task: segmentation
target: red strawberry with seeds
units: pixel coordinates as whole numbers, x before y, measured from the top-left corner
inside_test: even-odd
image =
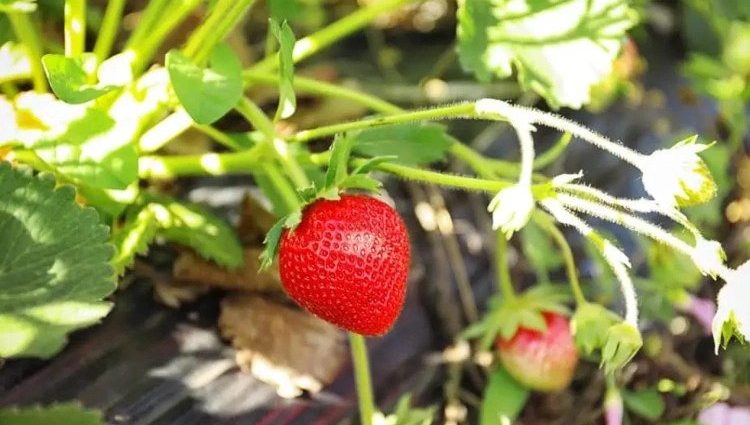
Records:
[[[516,332],[510,339],[498,338],[497,343],[502,364],[511,375],[521,383],[529,388],[540,391],[556,391],[566,388],[570,383],[577,365],[579,357],[571,334],[569,320],[564,316],[558,313],[548,312],[541,312],[545,320],[547,329],[542,332],[523,327],[519,327]]]
[[[289,296],[310,312],[344,329],[364,335],[382,335],[390,329],[403,307],[410,259],[408,234],[401,218],[392,207],[370,196],[344,194],[337,200],[320,199],[305,207],[300,224],[294,230],[285,230],[281,238],[279,250],[279,266],[282,283]]]

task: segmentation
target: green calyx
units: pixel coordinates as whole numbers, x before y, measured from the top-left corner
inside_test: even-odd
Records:
[[[610,328],[621,321],[621,318],[614,313],[602,306],[598,304],[586,302],[580,305],[572,317],[571,324],[571,328],[574,339],[579,351],[586,355],[592,355],[596,350],[600,350],[605,346]]]
[[[511,339],[520,328],[524,328],[544,332],[546,328],[546,322],[542,313],[556,313],[565,315],[569,314],[569,310],[564,304],[570,296],[551,285],[539,285],[513,298],[502,299],[498,295],[490,299],[488,311],[483,319],[465,329],[461,337],[467,339],[480,338],[480,347],[485,350],[489,349],[498,337],[505,339]]]
[[[631,360],[639,350],[643,344],[642,336],[636,327],[629,323],[625,322],[621,322],[610,327],[607,332],[606,341],[602,350],[602,356],[601,363],[605,368],[606,373],[611,373],[621,368]]]

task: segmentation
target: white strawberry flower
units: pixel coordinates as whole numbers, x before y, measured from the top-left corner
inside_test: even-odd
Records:
[[[717,311],[713,320],[712,329],[717,352],[720,344],[726,344],[731,338],[736,336],[743,341],[750,341],[750,303],[747,302],[750,298],[750,260],[738,268],[726,274],[726,282],[719,292],[717,299]]]
[[[519,230],[524,227],[529,220],[530,216],[534,209],[535,203],[531,187],[532,186],[519,183],[501,190],[490,202],[487,210],[492,213],[493,224],[492,226],[494,230],[500,229],[509,240],[514,232]]]
[[[696,242],[695,246],[691,255],[692,260],[704,276],[707,275],[715,279],[718,276],[728,269],[724,264],[727,258],[723,248],[719,242],[702,238],[699,238]]]
[[[642,157],[637,164],[643,174],[643,183],[646,190],[658,203],[670,208],[682,207],[704,203],[713,198],[717,189],[714,181],[707,166],[698,154],[711,146],[695,143],[697,136],[693,136],[678,143],[670,148],[658,150],[647,156]]]

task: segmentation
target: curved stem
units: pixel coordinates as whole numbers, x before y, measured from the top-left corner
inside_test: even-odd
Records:
[[[42,66],[41,59],[43,52],[43,46],[37,30],[31,19],[30,14],[22,13],[8,13],[7,15],[17,38],[21,43],[25,50],[29,60],[32,80],[35,91],[40,92],[47,92],[47,80]]]
[[[349,332],[348,333],[352,356],[355,378],[356,389],[361,422],[362,425],[372,425],[375,412],[375,406],[368,360],[367,349],[364,336]]]
[[[560,250],[564,260],[569,281],[575,300],[578,305],[583,305],[586,301],[578,276],[576,265],[572,250],[563,233],[545,213],[538,211],[532,216],[538,224],[554,239]]]
[[[306,142],[314,139],[331,136],[343,132],[385,125],[419,121],[435,120],[464,117],[472,117],[474,110],[474,106],[473,102],[463,102],[457,104],[427,109],[406,112],[327,126],[320,127],[313,129],[301,131],[287,139],[291,142]]]
[[[110,0],[107,5],[103,19],[94,48],[94,53],[96,56],[99,64],[106,59],[110,53],[119,29],[125,3],[125,0]]]
[[[245,97],[241,99],[236,108],[243,116],[250,123],[266,137],[267,142],[272,148],[280,162],[283,164],[293,182],[300,188],[307,187],[311,184],[307,176],[304,171],[290,151],[286,141],[277,136],[274,124],[256,104]]]
[[[504,233],[500,231],[496,232],[496,258],[495,258],[497,277],[500,292],[506,301],[512,300],[516,298],[516,294],[512,283],[508,261],[507,248],[508,242]]]
[[[65,55],[69,57],[79,57],[85,50],[86,13],[86,4],[85,0],[66,0],[64,8],[64,27]]]
[[[125,45],[125,50],[130,49],[142,43],[144,38],[153,31],[154,24],[163,13],[165,7],[170,0],[150,0],[147,4],[146,8],[140,13],[140,19],[137,25],[129,37]]]
[[[375,96],[345,87],[313,79],[295,75],[293,80],[293,84],[295,91],[324,96],[335,97],[352,101],[367,107],[374,111],[385,114],[390,114],[404,112],[404,110],[398,106],[383,100]],[[271,86],[277,86],[280,80],[280,76],[269,72],[258,71],[251,69],[243,71],[243,78],[246,84],[261,84]]]

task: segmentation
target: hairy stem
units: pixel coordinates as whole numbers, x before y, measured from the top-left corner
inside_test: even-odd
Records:
[[[536,222],[551,236],[558,246],[563,257],[569,282],[575,299],[578,305],[583,305],[586,301],[578,276],[576,265],[572,250],[563,233],[546,214],[540,211],[536,211],[533,217]]]
[[[496,258],[495,258],[497,278],[499,289],[503,297],[506,301],[515,299],[516,295],[513,286],[510,273],[509,261],[507,253],[508,245],[508,241],[503,232],[497,230],[496,235]]]

